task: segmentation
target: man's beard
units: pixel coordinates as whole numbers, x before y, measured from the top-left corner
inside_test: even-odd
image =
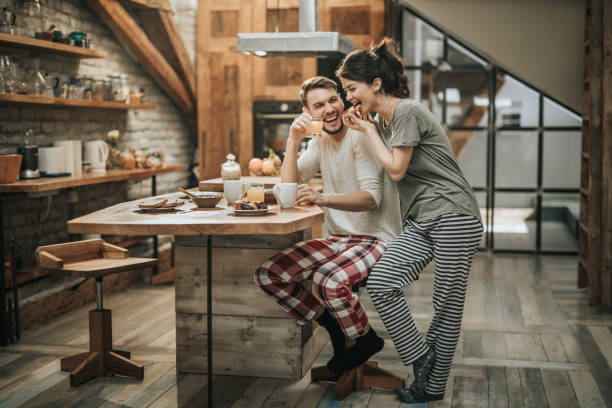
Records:
[[[324,127],[324,131],[328,134],[333,135],[340,133],[343,129],[344,125],[341,118],[340,123],[340,125],[337,130],[333,131],[331,131]]]

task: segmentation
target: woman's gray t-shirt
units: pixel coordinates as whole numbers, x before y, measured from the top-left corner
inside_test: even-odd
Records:
[[[439,122],[431,112],[419,102],[409,99],[403,99],[397,105],[389,124],[385,125],[383,118],[379,115],[374,120],[379,132],[388,148],[399,147],[414,147],[410,163],[403,179],[398,182],[402,216],[403,221],[408,217],[418,222],[430,220],[442,215],[450,213],[472,215],[481,220],[479,209],[474,193],[459,167],[448,138]]]

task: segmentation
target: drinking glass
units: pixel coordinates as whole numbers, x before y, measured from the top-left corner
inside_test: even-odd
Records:
[[[247,193],[247,199],[248,201],[252,201],[261,202],[265,200],[265,196],[264,185],[263,183],[250,183],[248,184]]]
[[[322,135],[323,125],[323,118],[320,116],[312,116],[311,123],[307,130],[307,136],[310,137],[319,137]]]
[[[10,80],[9,78],[11,74],[11,67],[12,61],[8,55],[0,55],[0,76],[2,76],[4,85],[2,91],[10,92],[9,87]]]

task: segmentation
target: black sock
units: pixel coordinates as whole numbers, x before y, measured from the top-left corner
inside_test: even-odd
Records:
[[[319,318],[315,319],[319,324],[327,330],[331,339],[332,345],[334,349],[334,353],[344,350],[345,346],[345,336],[343,331],[338,323],[326,308],[323,313]]]
[[[374,329],[370,328],[370,330],[364,335],[356,339],[355,345],[349,348],[345,351],[333,357],[328,363],[327,366],[329,370],[336,373],[346,371],[354,368],[360,365],[369,359],[373,355],[380,351],[384,346],[384,340],[377,335]]]

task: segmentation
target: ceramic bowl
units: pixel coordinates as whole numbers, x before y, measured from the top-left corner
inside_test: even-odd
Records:
[[[222,199],[223,195],[222,193],[209,191],[205,191],[201,192],[196,192],[197,199],[192,197],[192,199],[198,208],[211,208],[215,207],[218,202]]]

